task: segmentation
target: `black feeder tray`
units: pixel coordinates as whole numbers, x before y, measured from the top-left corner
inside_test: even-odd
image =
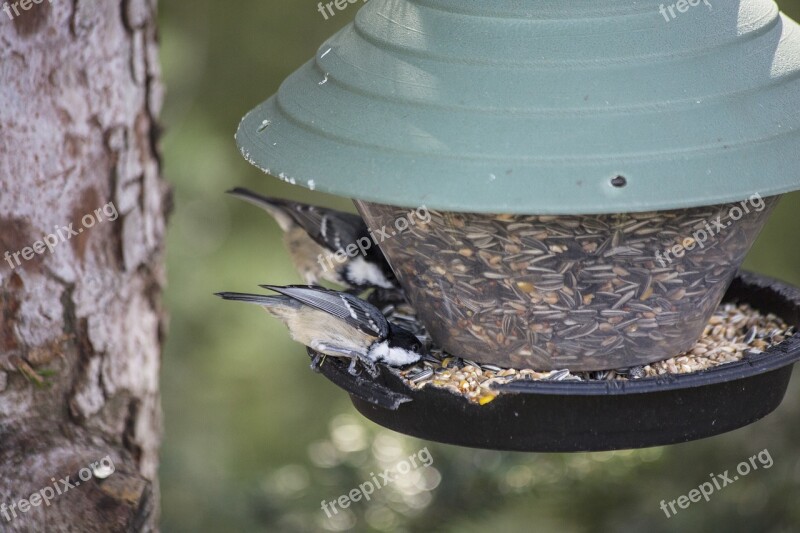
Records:
[[[721,434],[753,423],[776,409],[785,395],[794,363],[800,358],[800,333],[796,335],[760,354],[748,356],[743,360],[696,373],[623,381],[519,381],[495,387],[501,393],[491,402],[482,406],[442,389],[430,387],[414,391],[381,364],[381,374],[373,380],[366,373],[354,377],[347,372],[347,363],[335,358],[326,358],[319,371],[349,394],[356,409],[367,418],[387,428],[422,439],[463,446],[501,450],[537,452],[574,452],[639,448],[685,442]],[[763,313],[774,313],[790,325],[800,328],[800,290],[770,278],[743,272],[733,281],[723,301],[748,304]]]

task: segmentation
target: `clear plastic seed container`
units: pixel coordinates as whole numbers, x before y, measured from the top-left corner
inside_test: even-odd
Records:
[[[385,236],[380,246],[434,342],[450,354],[477,361],[517,368],[591,370],[626,368],[669,358],[693,346],[780,197],[762,198],[756,195],[742,202],[678,210],[638,213],[574,216],[498,215],[427,211],[356,201],[356,205],[374,234]]]

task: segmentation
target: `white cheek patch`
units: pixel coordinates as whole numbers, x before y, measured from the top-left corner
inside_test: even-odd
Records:
[[[383,359],[388,364],[394,366],[404,366],[419,361],[420,357],[417,353],[407,350],[399,348],[390,348],[388,356]]]
[[[360,285],[370,285],[388,289],[393,288],[393,284],[388,280],[381,269],[376,265],[367,261],[364,257],[359,256],[350,260],[347,267],[347,272],[351,282]]]
[[[386,360],[386,358],[389,353],[389,347],[387,341],[381,341],[383,342],[372,344],[374,345],[370,348],[368,356],[373,362],[377,362],[381,360]]]
[[[420,355],[414,352],[400,348],[393,347],[389,348],[387,340],[374,345],[370,350],[369,357],[374,362],[382,361],[392,366],[404,366],[416,362],[420,359]]]

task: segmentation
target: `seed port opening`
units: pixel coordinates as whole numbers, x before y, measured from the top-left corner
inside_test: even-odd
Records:
[[[623,176],[619,175],[611,179],[611,185],[616,188],[622,188],[626,186],[628,182],[626,178]]]

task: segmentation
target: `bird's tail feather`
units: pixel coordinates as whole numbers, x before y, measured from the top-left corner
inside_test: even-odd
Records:
[[[288,231],[293,224],[293,217],[290,215],[291,207],[287,201],[275,198],[264,196],[242,187],[236,187],[227,191],[227,193],[246,201],[268,212],[278,223],[283,231]]]
[[[296,306],[297,304],[291,298],[280,295],[261,295],[245,293],[229,292],[214,293],[225,300],[238,301],[260,305],[266,307],[275,307]]]

